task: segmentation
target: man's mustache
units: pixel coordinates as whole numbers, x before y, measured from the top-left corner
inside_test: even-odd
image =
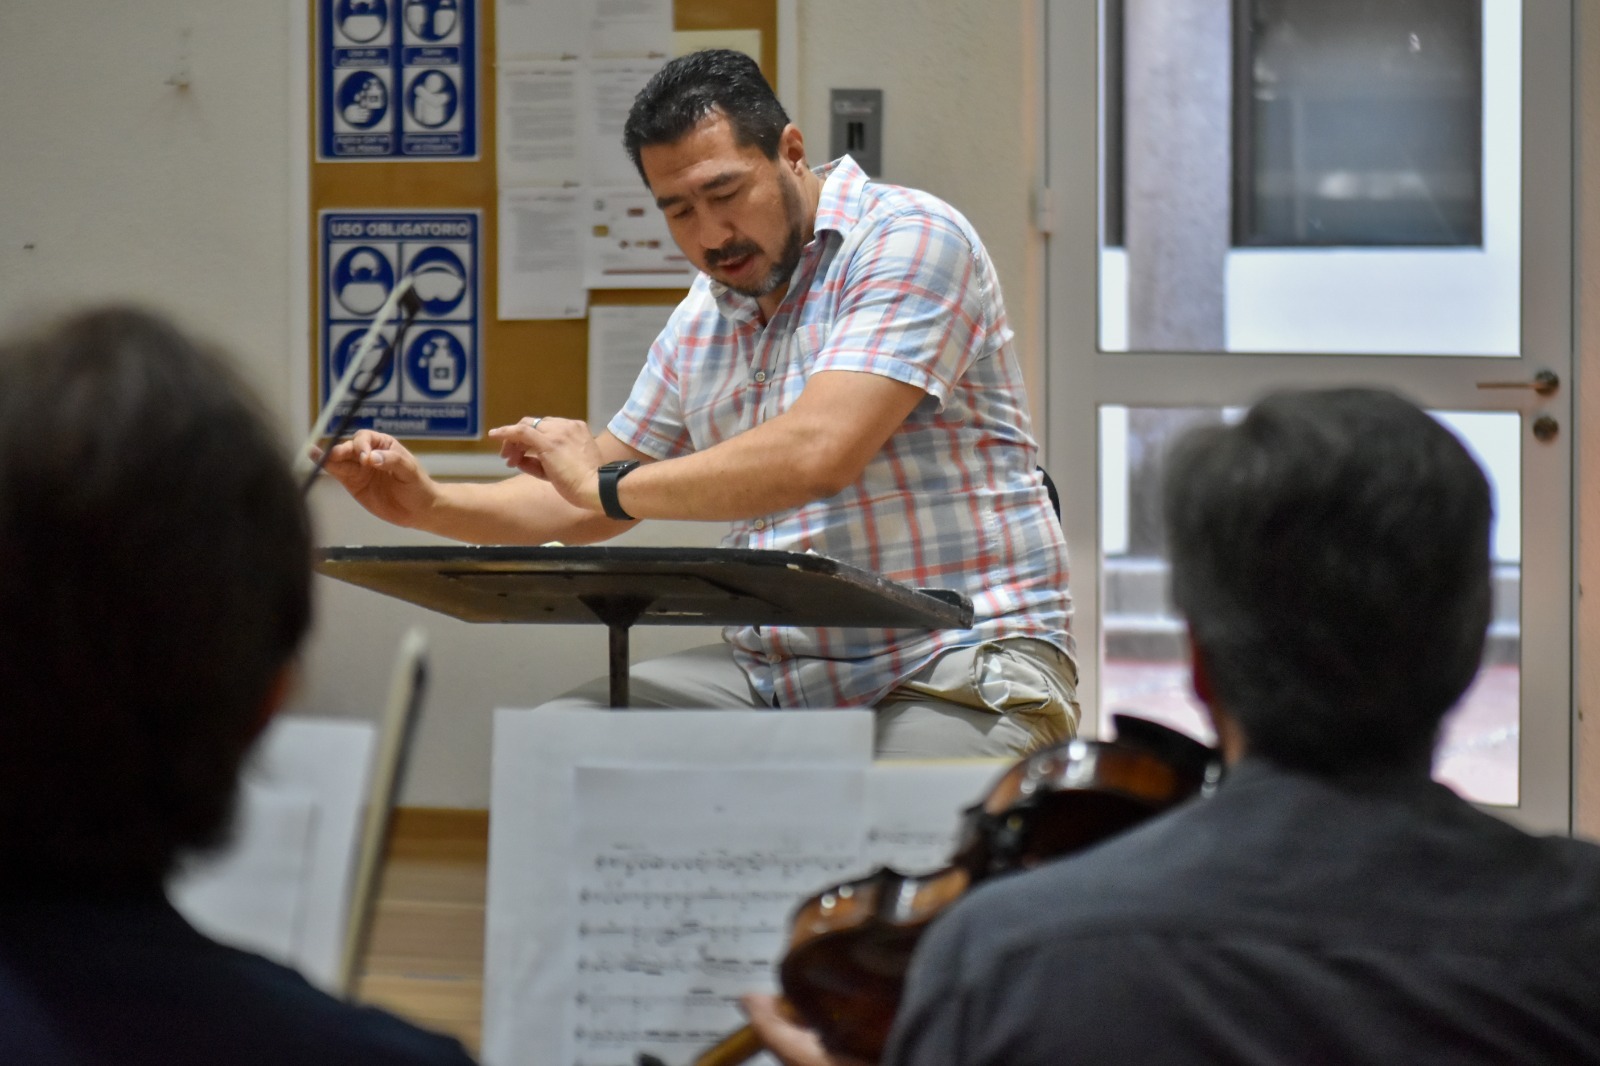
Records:
[[[717,267],[730,260],[736,260],[749,256],[760,254],[761,248],[749,240],[733,242],[721,248],[711,250],[705,253],[705,259],[708,267]]]

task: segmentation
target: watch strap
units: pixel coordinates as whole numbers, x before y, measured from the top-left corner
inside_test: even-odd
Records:
[[[626,512],[621,505],[618,496],[618,483],[623,476],[640,465],[640,460],[619,460],[603,464],[598,470],[598,491],[603,510],[608,517],[621,521],[635,521],[634,517]]]

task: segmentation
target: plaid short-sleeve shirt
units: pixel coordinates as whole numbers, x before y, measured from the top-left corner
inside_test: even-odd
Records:
[[[928,393],[853,485],[828,498],[733,524],[723,546],[817,552],[911,586],[957,588],[974,601],[975,626],[968,630],[807,629],[732,626],[723,633],[757,691],[775,706],[794,708],[869,705],[944,651],[1010,637],[1040,638],[1072,654],[1066,544],[1040,479],[1023,383],[993,266],[971,225],[949,205],[918,191],[873,182],[847,157],[818,171],[825,178],[814,229],[780,308],[764,327],[755,302],[701,275],[656,340],[627,403],[607,426],[622,442],[661,460],[708,448],[786,410],[817,371],[843,370],[879,374],[914,385]]]

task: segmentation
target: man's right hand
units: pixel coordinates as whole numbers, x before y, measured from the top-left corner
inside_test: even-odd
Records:
[[[339,482],[362,506],[381,519],[400,526],[415,526],[433,506],[438,496],[438,486],[422,469],[415,456],[391,436],[370,430],[360,430],[351,439],[333,446],[324,470]]]

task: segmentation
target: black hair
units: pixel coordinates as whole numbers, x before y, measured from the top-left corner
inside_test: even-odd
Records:
[[[1240,725],[1249,749],[1283,765],[1327,773],[1374,768],[1426,768],[1441,720],[1478,671],[1489,620],[1491,496],[1485,475],[1458,439],[1425,412],[1393,393],[1366,389],[1279,393],[1260,402],[1237,425],[1198,429],[1179,441],[1164,483],[1174,602],[1190,625],[1217,704]]]
[[[768,160],[777,158],[781,135],[790,120],[754,60],[741,52],[724,49],[707,49],[676,58],[662,67],[636,96],[624,127],[624,147],[648,186],[639,150],[646,146],[677,142],[714,111],[726,116],[739,146],[756,146]]]
[[[216,844],[229,828],[241,763],[257,731],[271,687],[295,654],[310,622],[310,528],[285,457],[258,402],[225,363],[158,316],[126,307],[76,314],[39,333],[0,343],[0,890],[109,890],[158,885],[183,851]]]

